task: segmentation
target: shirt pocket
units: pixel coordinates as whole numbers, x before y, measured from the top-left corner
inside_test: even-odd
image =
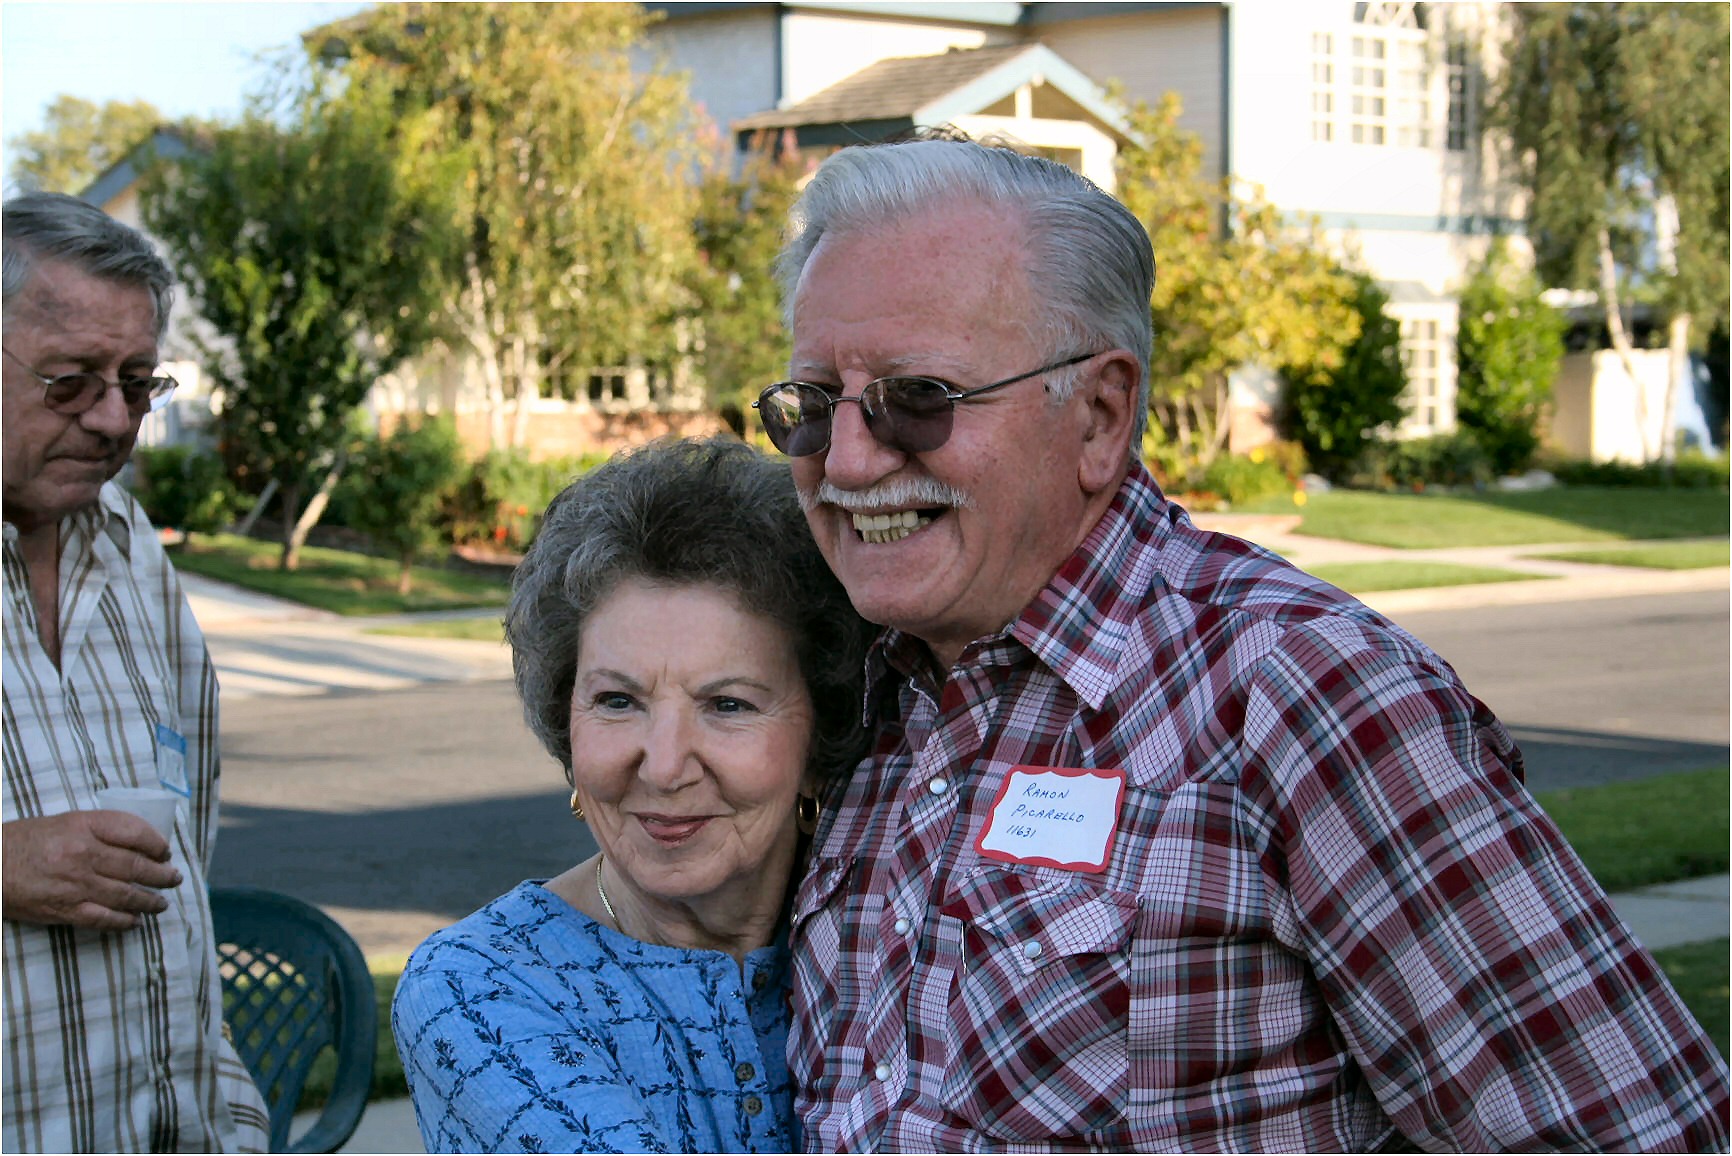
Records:
[[[951,990],[952,1053],[940,1089],[944,1108],[987,1137],[1008,1142],[1080,1137],[1111,1145],[1123,1127],[1129,1081],[1128,1016],[1131,997],[1130,942],[1138,914],[1135,897],[1104,891],[1084,884],[1013,871],[979,871],[948,897],[941,914],[960,921],[960,955]]]

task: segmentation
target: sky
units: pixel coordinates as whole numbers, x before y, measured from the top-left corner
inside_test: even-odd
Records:
[[[0,117],[4,141],[43,127],[45,109],[60,93],[72,94],[98,104],[110,100],[148,100],[171,119],[189,115],[217,118],[238,117],[246,94],[263,74],[254,57],[262,50],[292,44],[303,31],[367,7],[366,3],[280,0],[257,3],[216,0],[205,2],[104,2],[0,0]],[[9,173],[14,153],[7,144],[0,173]]]

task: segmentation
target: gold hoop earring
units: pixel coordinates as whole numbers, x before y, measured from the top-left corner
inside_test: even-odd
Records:
[[[797,828],[802,834],[810,836],[815,833],[822,811],[822,805],[815,796],[801,794],[796,797],[795,815]]]
[[[586,821],[586,813],[581,803],[578,791],[574,788],[571,794],[569,804],[571,813],[574,818],[580,821]]]

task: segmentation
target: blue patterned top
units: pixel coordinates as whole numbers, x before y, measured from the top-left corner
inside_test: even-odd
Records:
[[[394,997],[393,1026],[423,1140],[429,1152],[788,1152],[797,1147],[785,1046],[789,1022],[787,949],[780,943],[749,954],[743,971],[728,953],[649,945],[606,928],[531,880],[427,940],[412,955]]]

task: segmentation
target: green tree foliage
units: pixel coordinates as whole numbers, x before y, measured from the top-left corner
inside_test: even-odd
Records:
[[[162,120],[160,112],[147,101],[109,101],[99,105],[78,97],[62,94],[46,110],[43,130],[20,134],[8,141],[16,156],[9,176],[23,189],[75,194],[150,137]]]
[[[690,310],[689,276],[696,257],[691,225],[695,193],[687,174],[695,161],[685,85],[677,76],[633,68],[632,49],[640,44],[647,17],[634,4],[386,4],[309,39],[309,49],[322,58],[340,60],[354,92],[385,92],[404,114],[427,114],[436,126],[428,145],[453,159],[463,174],[451,218],[463,244],[440,284],[452,339],[475,355],[488,393],[493,445],[520,444],[536,397],[561,392],[560,380],[587,382],[588,369],[641,360],[668,367],[681,352],[691,328],[676,321]]]
[[[692,282],[703,321],[703,339],[699,362],[713,406],[733,405],[743,412],[766,385],[785,376],[790,350],[774,268],[788,214],[806,167],[789,148],[778,160],[768,141],[759,141],[737,174],[732,169],[732,148],[718,149],[699,186],[695,230],[700,259]]]
[[[1572,3],[1508,5],[1502,76],[1488,101],[1487,122],[1504,130],[1512,147],[1513,170],[1530,195],[1529,222],[1542,276],[1553,283],[1598,290],[1613,344],[1632,376],[1631,345],[1620,312],[1620,301],[1632,293],[1656,302],[1670,318],[1674,392],[1691,342],[1693,319],[1724,319],[1728,300],[1729,125],[1728,8],[1726,4]],[[1649,455],[1670,455],[1675,394],[1668,392],[1660,446],[1649,445]],[[1645,432],[1648,422],[1639,391],[1637,420]]]
[[[336,104],[313,90],[287,115],[287,124],[252,112],[238,125],[214,131],[184,157],[152,163],[143,190],[144,220],[167,247],[175,269],[213,333],[193,331],[206,370],[222,394],[216,429],[227,450],[260,478],[276,480],[284,523],[282,568],[291,569],[336,477],[350,417],[377,379],[432,337],[430,286],[436,286],[445,242],[437,226],[449,213],[441,199],[449,177],[428,164],[415,127],[384,103],[348,97]]]
[[[1133,141],[1118,154],[1118,195],[1147,228],[1153,244],[1158,277],[1151,304],[1155,332],[1151,408],[1166,435],[1207,463],[1226,442],[1227,373],[1244,364],[1338,366],[1343,346],[1358,334],[1351,281],[1311,237],[1284,226],[1278,211],[1254,192],[1242,196],[1202,175],[1203,151],[1200,138],[1179,128],[1180,100],[1170,93],[1155,108],[1138,101],[1128,113]]]
[[[1564,352],[1565,318],[1542,300],[1539,280],[1512,261],[1501,238],[1474,270],[1460,294],[1460,317],[1457,336],[1458,387],[1456,408],[1459,424],[1473,432],[1498,474],[1518,473],[1529,465],[1540,444],[1539,426]]]
[[[1369,275],[1352,274],[1356,334],[1335,364],[1303,366],[1286,370],[1285,419],[1288,435],[1301,444],[1313,469],[1334,481],[1345,480],[1357,460],[1382,429],[1399,421],[1403,415],[1402,396],[1408,383],[1401,355],[1399,324],[1384,311],[1389,297]]]
[[[440,543],[443,509],[462,477],[465,469],[462,446],[453,422],[448,418],[425,418],[416,423],[405,421],[386,435],[369,435],[353,450],[341,484],[348,525],[368,535],[376,547],[389,552],[400,563],[397,593],[408,596],[412,588],[412,568],[417,556]]]
[[[228,526],[241,507],[241,497],[217,456],[188,446],[138,447],[133,454],[136,476],[135,493],[153,524],[160,528],[174,528],[186,535],[216,532]]]

